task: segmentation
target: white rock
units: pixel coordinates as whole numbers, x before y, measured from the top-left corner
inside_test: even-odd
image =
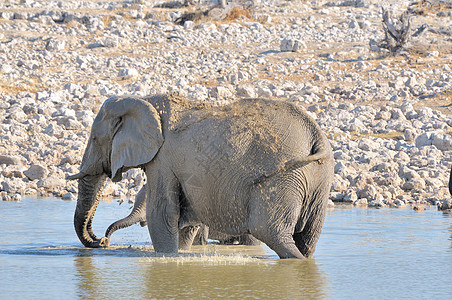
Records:
[[[343,201],[346,202],[352,202],[354,203],[357,199],[358,201],[358,197],[355,191],[350,191],[344,196]]]
[[[452,150],[452,137],[448,134],[433,132],[427,132],[417,137],[415,141],[416,147],[421,148],[421,147],[434,145],[437,148],[442,151],[448,151]]]
[[[379,199],[378,200],[374,200],[369,203],[368,206],[371,207],[375,207],[377,208],[384,207],[386,206],[383,200]]]
[[[4,164],[7,165],[23,165],[27,162],[26,161],[22,156],[14,155],[0,155],[0,165]]]
[[[255,90],[253,86],[249,85],[244,85],[246,86],[239,86],[237,89],[237,96],[242,97],[250,98],[254,98],[257,96]]]
[[[366,198],[363,198],[359,199],[353,202],[353,205],[358,206],[368,206],[368,200]]]
[[[60,51],[65,49],[66,41],[61,39],[52,38],[47,42],[46,46],[46,50],[53,51]]]
[[[33,180],[38,180],[42,179],[48,175],[48,171],[47,168],[41,165],[35,164],[37,165],[32,165],[29,169],[23,172],[25,176],[27,176],[28,179]]]
[[[402,188],[405,190],[418,190],[420,191],[425,189],[426,185],[425,180],[421,178],[413,178],[403,184]]]
[[[62,197],[62,200],[69,200],[71,201],[76,200],[76,196],[72,193],[70,192],[65,193]]]
[[[273,94],[269,87],[258,87],[257,90],[257,94],[259,97],[268,98],[272,97]]]
[[[47,177],[38,181],[37,183],[37,187],[39,188],[43,188],[46,190],[54,190],[61,187],[64,187],[66,182],[64,179],[59,178],[52,176],[51,177]]]
[[[452,149],[452,138],[450,134],[438,133],[434,133],[432,136],[432,145],[433,145],[437,148],[442,151],[451,151]]]
[[[233,94],[230,89],[226,86],[215,86],[217,87],[213,87],[210,91],[210,95],[213,97],[223,99],[228,98],[232,98],[233,96]]]
[[[280,51],[283,52],[296,52],[302,48],[304,48],[306,47],[304,43],[298,40],[294,39],[284,38],[286,39],[283,39],[280,45]]]
[[[416,147],[420,148],[425,146],[429,146],[432,145],[433,141],[432,136],[433,136],[433,132],[426,132],[416,138],[415,143]]]
[[[123,80],[132,78],[137,77],[138,77],[138,71],[134,68],[126,68],[122,69],[119,69],[118,76],[119,77]]]
[[[189,29],[193,29],[195,24],[194,23],[193,21],[185,21],[184,24],[184,29],[189,30]]]
[[[0,68],[0,71],[3,73],[8,74],[12,72],[14,71],[12,70],[14,70],[12,66],[8,64],[2,64]]]

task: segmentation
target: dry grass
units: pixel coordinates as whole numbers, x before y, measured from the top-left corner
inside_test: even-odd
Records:
[[[417,15],[437,14],[437,13],[442,11],[451,10],[452,8],[452,4],[450,1],[438,0],[421,0],[411,4],[409,10],[413,13]]]
[[[113,20],[113,17],[110,15],[107,15],[103,16],[104,29],[105,28],[109,27]]]
[[[20,92],[25,92],[36,93],[43,90],[45,88],[38,84],[34,85],[21,86],[17,86],[11,83],[5,82],[0,82],[0,93],[4,93],[8,95],[11,95],[16,94]]]
[[[237,7],[232,10],[231,10],[223,21],[224,22],[226,23],[235,21],[240,18],[243,17],[244,17],[251,20],[252,18],[252,16],[249,10],[244,8],[238,7]]]
[[[210,22],[217,25],[230,23],[235,22],[242,19],[254,20],[252,14],[250,10],[242,7],[236,7],[229,12],[223,20],[213,20],[207,15],[208,11],[186,12],[176,24],[182,24],[186,21],[193,21],[197,25],[206,22]]]
[[[399,132],[378,133],[371,133],[363,134],[356,132],[352,131],[345,133],[345,134],[350,134],[349,139],[353,141],[356,141],[365,138],[374,138],[389,139],[393,139],[397,140],[399,137],[403,136],[403,133]],[[344,133],[333,133],[335,134],[330,134],[331,139],[337,139],[343,137]]]

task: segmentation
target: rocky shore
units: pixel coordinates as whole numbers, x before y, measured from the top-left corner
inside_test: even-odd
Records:
[[[182,21],[188,14],[210,10],[216,2],[201,1],[187,4],[182,1],[100,0],[67,1],[63,0],[8,0],[0,2],[0,199],[18,201],[25,196],[54,196],[72,200],[76,198],[76,182],[66,181],[64,176],[77,172],[93,120],[102,102],[110,96],[125,94],[141,95],[178,92],[190,99],[222,105],[240,97],[268,97],[297,103],[308,111],[328,135],[333,147],[336,164],[331,200],[365,206],[382,207],[401,207],[412,204],[436,205],[450,198],[447,187],[452,160],[452,11],[447,5],[416,10],[413,1],[311,1],[259,0],[243,2],[220,19],[207,15]],[[384,36],[381,20],[382,6],[397,15],[411,8],[413,32],[424,25],[431,29],[412,37],[403,53],[394,56],[376,45]],[[120,183],[107,183],[103,192],[106,197],[133,198],[146,180],[141,170],[129,170]]]

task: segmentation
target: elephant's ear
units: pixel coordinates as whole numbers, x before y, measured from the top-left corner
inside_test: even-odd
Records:
[[[122,168],[138,167],[151,161],[155,156],[163,143],[163,139],[160,116],[152,105],[145,101],[140,99],[130,97],[128,98],[111,99],[109,103],[105,106],[107,113],[111,113],[114,133],[112,144],[111,161],[112,180],[116,182],[122,179]]]

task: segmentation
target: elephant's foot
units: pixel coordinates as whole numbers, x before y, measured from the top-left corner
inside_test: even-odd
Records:
[[[109,238],[105,237],[101,237],[103,238],[94,241],[92,245],[92,248],[108,248],[110,246],[110,242]]]
[[[293,258],[300,259],[306,259],[306,258],[299,250],[295,245],[296,244],[288,243],[284,243],[286,244],[281,244],[272,246],[268,246],[275,251],[281,259]]]

